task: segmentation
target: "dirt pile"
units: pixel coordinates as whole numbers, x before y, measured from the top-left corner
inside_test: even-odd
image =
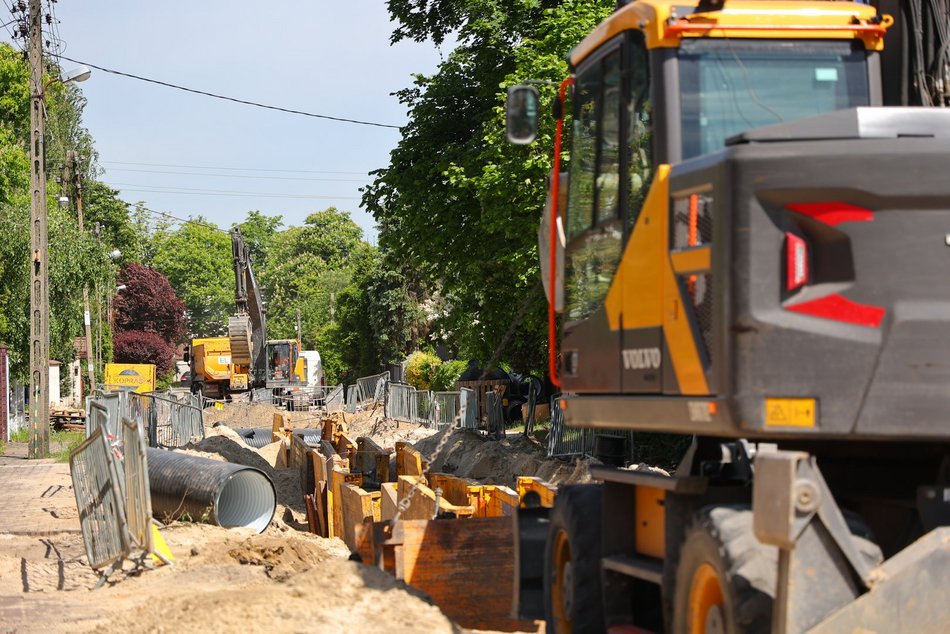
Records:
[[[590,481],[589,467],[591,459],[580,459],[570,462],[548,458],[540,445],[521,434],[508,436],[501,440],[490,440],[474,430],[464,429],[437,433],[413,445],[426,458],[430,456],[445,433],[452,433],[440,454],[430,466],[432,471],[447,473],[472,479],[487,484],[513,485],[517,476],[535,476],[554,484],[570,484]]]
[[[307,411],[289,412],[272,404],[260,403],[247,403],[233,402],[224,404],[223,410],[212,407],[204,409],[203,416],[206,432],[216,423],[222,422],[233,429],[242,428],[272,428],[274,414],[279,413],[287,415],[295,428],[312,427],[320,427],[322,417],[320,413]]]
[[[433,435],[435,430],[417,424],[397,421],[392,419],[385,418],[382,406],[378,406],[377,408],[358,412],[354,414],[339,414],[335,416],[342,416],[347,425],[350,437],[354,439],[364,436],[370,437],[381,447],[387,449],[394,449],[396,442],[408,442],[412,444]]]

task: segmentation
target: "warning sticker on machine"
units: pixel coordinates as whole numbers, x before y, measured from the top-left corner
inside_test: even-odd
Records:
[[[817,404],[815,399],[801,398],[766,398],[765,403],[765,426],[815,427],[817,418]]]

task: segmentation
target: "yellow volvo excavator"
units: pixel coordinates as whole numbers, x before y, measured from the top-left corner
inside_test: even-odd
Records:
[[[634,445],[644,432],[679,435],[689,447],[673,473],[604,465],[591,468],[596,484],[561,488],[553,508],[519,510],[518,609],[523,617],[545,617],[549,632],[942,632],[950,628],[950,109],[950,4],[945,0],[896,0],[883,7],[847,2],[639,0],[619,3],[616,12],[575,48],[556,103],[557,131],[543,260],[549,293],[550,369],[569,426],[632,431]],[[533,85],[509,90],[509,140],[531,143],[540,105]],[[561,179],[561,135],[565,127],[571,133],[569,173]]]

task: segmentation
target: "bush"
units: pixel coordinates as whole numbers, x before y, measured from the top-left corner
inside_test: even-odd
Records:
[[[408,383],[417,389],[422,390],[431,390],[435,380],[437,371],[442,362],[436,355],[428,352],[417,351],[411,354],[407,360],[406,373],[406,379]]]
[[[166,375],[174,370],[174,348],[170,345],[159,335],[153,332],[131,331],[116,333],[114,341],[114,361],[118,363],[145,364],[155,364],[157,376]]]
[[[457,382],[462,374],[467,370],[468,366],[467,362],[459,360],[451,360],[443,363],[436,368],[432,389],[436,391],[455,391]]]

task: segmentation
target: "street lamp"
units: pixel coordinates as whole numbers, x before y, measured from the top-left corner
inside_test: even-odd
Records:
[[[69,70],[62,77],[43,82],[42,29],[40,0],[31,0],[29,8],[29,30],[30,36],[29,59],[31,70],[31,92],[30,103],[31,127],[30,158],[31,229],[30,338],[30,394],[31,404],[29,450],[29,458],[46,458],[49,453],[49,320],[49,254],[45,154],[45,94],[47,86],[57,81],[63,83],[85,81],[92,73],[87,67],[82,66]],[[86,321],[88,324],[88,299],[86,305]]]

